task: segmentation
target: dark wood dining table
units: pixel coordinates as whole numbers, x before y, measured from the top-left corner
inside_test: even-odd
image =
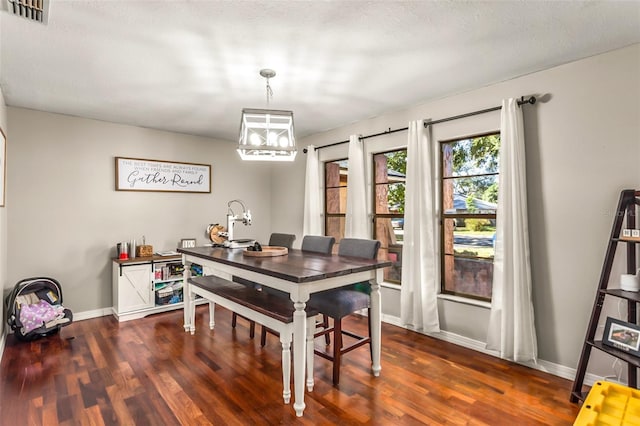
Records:
[[[295,309],[294,316],[293,350],[294,358],[294,408],[297,416],[302,416],[305,407],[304,394],[306,355],[305,347],[307,330],[305,308],[311,293],[347,286],[354,283],[369,281],[371,285],[371,326],[372,372],[374,376],[379,376],[381,370],[380,359],[381,329],[381,302],[379,286],[383,278],[382,268],[390,266],[392,262],[334,255],[329,255],[292,249],[285,255],[266,257],[254,257],[245,254],[245,249],[233,249],[206,246],[191,248],[179,248],[185,268],[184,281],[184,331],[193,332],[196,326],[192,322],[192,311],[195,307],[189,283],[191,264],[198,264],[202,266],[204,275],[213,275],[230,280],[234,276],[242,278],[288,293]]]

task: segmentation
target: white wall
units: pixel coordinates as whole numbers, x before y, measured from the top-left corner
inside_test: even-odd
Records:
[[[271,217],[272,232],[296,234],[296,239],[293,245],[294,248],[299,248],[302,241],[302,228],[303,218],[304,196],[300,198],[299,194],[304,194],[306,157],[299,145],[299,149],[296,157],[296,161],[291,163],[274,163],[273,170],[271,192],[271,207],[272,205]]]
[[[9,202],[6,209],[8,223],[8,269],[4,287],[11,287],[20,279],[33,276],[52,276],[62,283],[65,304],[76,313],[111,307],[111,257],[115,256],[115,243],[136,238],[139,242],[142,237],[157,250],[175,249],[181,238],[196,237],[199,244],[205,243],[205,229],[209,223],[226,223],[227,202],[236,198],[243,199],[255,218],[251,227],[236,225],[236,238],[249,237],[264,241],[271,231],[271,166],[267,164],[245,163],[239,159],[233,143],[24,109],[10,107],[8,111],[9,131],[7,190]],[[201,194],[115,191],[115,156],[212,164],[212,194]]]
[[[434,101],[309,137],[299,142],[302,147],[311,144],[319,146],[347,139],[350,134],[370,134],[406,126],[410,120],[425,118],[437,119],[500,105],[502,98],[537,95],[541,102],[524,108],[527,145],[527,168],[533,293],[540,359],[571,368],[576,367],[594,300],[598,280],[620,190],[640,186],[640,46],[636,45],[447,98]],[[440,299],[439,308],[443,330],[477,341],[485,341],[489,309]],[[433,126],[435,139],[441,140],[499,129],[499,112]],[[299,156],[297,170],[299,179],[274,170],[274,179],[288,195],[291,204],[302,205],[303,196],[304,156]],[[406,144],[406,132],[366,140],[365,146],[374,151]],[[399,298],[395,289],[385,288],[383,310],[386,315],[399,316]],[[320,150],[323,160],[347,157],[347,145]],[[611,374],[611,359],[593,366],[590,371]],[[296,218],[301,225],[301,214]],[[617,267],[614,276],[622,270]]]
[[[7,283],[7,207],[0,207],[0,288]],[[5,105],[4,96],[2,91],[0,88],[0,127],[6,136],[8,134],[7,119],[7,109]],[[3,342],[3,333],[5,325],[4,318],[4,296],[0,302],[0,331],[0,342]],[[7,203],[7,199],[5,196],[5,206]],[[0,351],[4,345],[0,344]],[[6,162],[6,157],[2,160]],[[4,293],[0,292],[0,296]],[[9,144],[8,139],[6,144]]]

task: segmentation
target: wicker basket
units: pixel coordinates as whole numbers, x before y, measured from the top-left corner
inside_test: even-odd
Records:
[[[148,257],[153,255],[153,246],[149,245],[141,245],[136,247],[136,257]]]
[[[155,305],[164,305],[182,302],[183,300],[183,293],[182,288],[176,289],[171,288],[173,287],[166,287],[166,288],[155,291]]]

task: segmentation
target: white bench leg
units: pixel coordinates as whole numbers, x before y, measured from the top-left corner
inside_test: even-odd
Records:
[[[189,297],[189,301],[188,305],[190,320],[190,334],[193,335],[195,334],[195,308],[196,306],[194,302],[195,298],[195,294],[191,291],[188,296]],[[187,306],[185,302],[185,309],[187,309]]]
[[[307,319],[307,343],[306,347],[307,353],[307,379],[306,384],[309,392],[313,391],[314,383],[314,345],[315,323],[316,325],[315,317],[311,317]]]
[[[215,315],[214,317],[215,309],[215,303],[211,301],[209,303],[209,327],[210,329],[214,329],[215,323]]]
[[[289,404],[291,397],[290,381],[291,371],[291,342],[292,336],[288,333],[280,333],[280,340],[282,344],[282,366],[283,388],[283,398],[285,404]]]

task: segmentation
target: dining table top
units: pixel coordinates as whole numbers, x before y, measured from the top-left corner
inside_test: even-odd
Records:
[[[244,254],[245,249],[233,249],[221,247],[202,246],[191,248],[177,248],[178,253],[251,271],[297,283],[311,282],[344,275],[387,267],[392,265],[391,261],[325,254],[295,249],[289,249],[287,254],[275,256],[262,257],[248,256]]]

